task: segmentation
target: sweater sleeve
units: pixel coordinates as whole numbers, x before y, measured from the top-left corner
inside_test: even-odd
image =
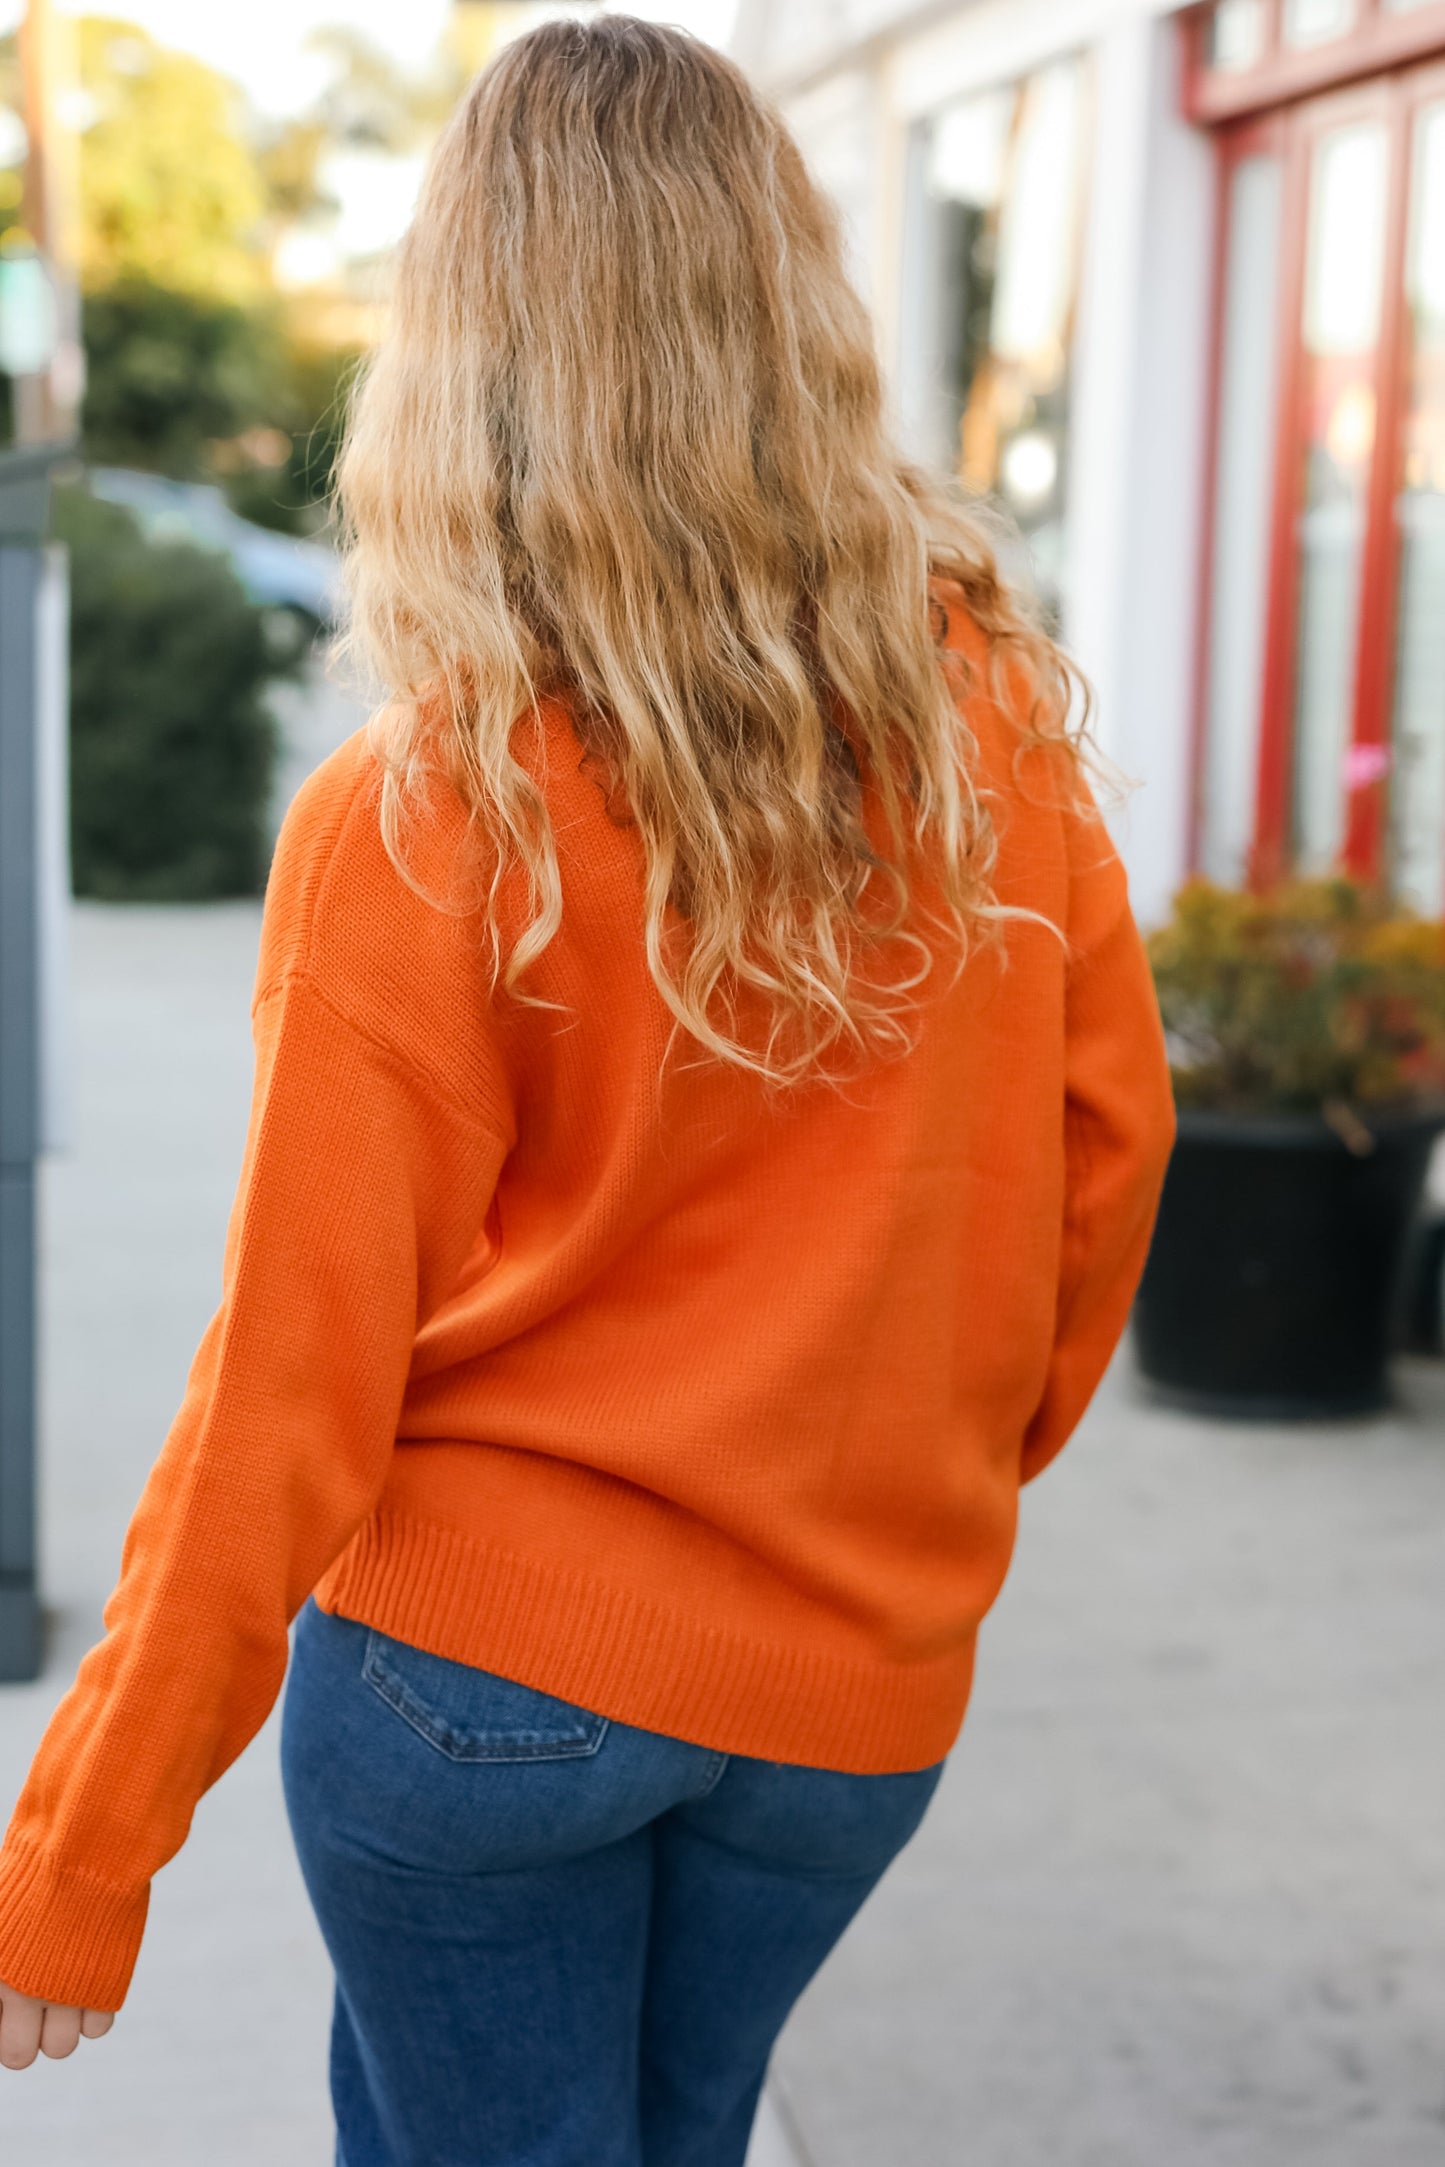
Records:
[[[1129,906],[1124,868],[1098,817],[1068,815],[1070,875],[1065,1041],[1065,1195],[1055,1339],[1042,1397],[1024,1436],[1020,1479],[1030,1481],[1056,1456],[1085,1412],[1121,1337],[1146,1257],[1176,1124],[1162,1027],[1147,956]]]
[[[289,1658],[288,1624],[372,1507],[385,1481],[417,1327],[450,1291],[487,1209],[507,1146],[490,1124],[342,1010],[305,968],[290,969],[257,996],[255,1085],[241,1174],[226,1236],[221,1299],[193,1361],[182,1402],[124,1535],[118,1582],[103,1609],[104,1630],[46,1728],[0,1850],[0,1980],[48,2000],[113,2011],[126,1994],[144,1927],[151,1876],[183,1845],[197,1801],[250,1742],[276,1700]]]

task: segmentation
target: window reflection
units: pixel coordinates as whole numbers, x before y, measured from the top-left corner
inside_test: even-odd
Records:
[[[1345,34],[1355,25],[1358,0],[1286,0],[1283,19],[1283,35],[1286,46],[1302,47],[1320,43]]]
[[[1299,582],[1296,669],[1294,813],[1296,851],[1303,870],[1328,871],[1338,858],[1344,835],[1346,751],[1352,707],[1368,476],[1376,422],[1375,375],[1382,292],[1387,143],[1383,128],[1373,123],[1345,126],[1320,137],[1313,166],[1303,320],[1305,432],[1299,538]]]
[[[923,456],[955,473],[970,489],[998,499],[1027,539],[1030,564],[1013,568],[1030,576],[1048,613],[1058,619],[1064,576],[1065,461],[1070,346],[1077,272],[1083,124],[1082,70],[1073,60],[1049,67],[1028,80],[950,105],[923,131],[915,217],[921,230],[913,277],[922,287],[913,312],[914,353],[905,356],[905,370],[921,388],[913,401]]]
[[[1395,775],[1391,795],[1391,848],[1394,883],[1405,898],[1432,915],[1445,913],[1445,573],[1445,104],[1427,108],[1418,125],[1406,275],[1411,343],[1400,491],[1397,502],[1400,555],[1394,726]]]
[[[1219,0],[1210,19],[1208,58],[1211,67],[1228,72],[1247,70],[1257,65],[1264,56],[1266,24],[1265,0]]]

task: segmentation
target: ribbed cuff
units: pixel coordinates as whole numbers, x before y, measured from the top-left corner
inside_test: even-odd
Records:
[[[51,2002],[104,2011],[117,2011],[125,1998],[142,1939],[149,1901],[149,1883],[138,1890],[117,1890],[84,1872],[64,1867],[13,1829],[0,1849],[0,1981],[22,1993]]]

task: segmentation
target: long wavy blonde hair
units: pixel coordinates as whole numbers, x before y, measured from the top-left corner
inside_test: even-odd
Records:
[[[961,964],[972,934],[1005,916],[990,887],[997,842],[959,705],[961,657],[941,650],[929,604],[932,573],[956,580],[1029,736],[1069,745],[1075,682],[1068,662],[1002,585],[984,519],[901,458],[889,438],[869,321],[847,278],[838,224],[779,116],[725,57],[684,33],[619,16],[546,25],[512,43],[475,79],[437,145],[395,265],[389,328],[353,389],[336,487],[352,602],[343,651],[361,662],[388,700],[374,726],[387,848],[406,877],[406,813],[439,760],[494,844],[491,904],[508,866],[525,870],[532,915],[504,955],[492,916],[493,973],[523,1000],[525,974],[562,922],[560,877],[545,792],[516,745],[518,723],[561,696],[645,849],[645,955],[675,1022],[709,1054],[782,1084],[843,1075],[859,1056],[906,1050],[932,933],[944,932]],[[882,836],[865,826],[863,779],[875,783]]]

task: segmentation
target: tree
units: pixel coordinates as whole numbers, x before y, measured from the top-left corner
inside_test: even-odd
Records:
[[[195,58],[167,50],[137,26],[114,16],[93,16],[77,23],[79,169],[78,246],[88,381],[80,427],[88,458],[191,478],[221,478],[238,511],[282,531],[312,531],[329,486],[346,380],[357,360],[307,329],[316,297],[286,293],[275,280],[275,251],[288,229],[336,212],[326,184],[326,159],[335,149],[389,156],[414,150],[439,124],[461,87],[457,67],[444,57],[432,73],[413,77],[399,70],[382,51],[348,29],[321,31],[312,42],[331,62],[330,79],[309,113],[270,129],[248,108],[240,89]],[[18,82],[14,35],[0,39],[0,98]],[[0,172],[0,232],[15,213]]]
[[[272,312],[132,276],[84,294],[82,322],[89,369],[81,424],[87,457],[103,463],[139,466],[183,478],[208,473],[213,462],[212,446],[274,419],[281,398],[285,363],[282,334]]]
[[[228,473],[227,488],[231,502],[242,515],[268,527],[304,534],[324,525],[335,460],[338,453],[348,383],[360,360],[359,353],[346,349],[316,346],[294,337],[287,344],[280,395],[271,417],[273,430],[281,432],[278,464],[238,460]]]
[[[79,23],[79,58],[83,119],[80,141],[79,267],[83,288],[93,291],[123,282],[143,282],[236,305],[254,302],[269,286],[267,193],[255,153],[247,140],[245,107],[240,90],[198,60],[160,46],[143,31],[115,18],[87,17]]]
[[[308,111],[274,124],[259,139],[258,162],[269,196],[277,239],[288,226],[310,225],[334,215],[339,208],[326,183],[327,156],[336,151],[371,153],[381,157],[403,157],[423,147],[437,134],[465,86],[466,74],[449,47],[444,47],[431,71],[412,75],[400,69],[391,55],[350,26],[320,28],[307,39],[307,47],[330,62],[330,77]]]
[[[82,95],[80,245],[88,384],[81,426],[88,457],[187,477],[223,475],[233,501],[246,515],[289,532],[308,528],[329,483],[341,380],[356,357],[313,350],[271,275],[275,243],[288,224],[328,207],[319,169],[326,145],[345,133],[368,138],[399,129],[408,103],[402,87],[386,91],[383,67],[362,41],[336,36],[337,82],[313,114],[267,139],[236,88],[197,60],[165,49],[133,25],[108,16],[82,19],[78,39]]]

